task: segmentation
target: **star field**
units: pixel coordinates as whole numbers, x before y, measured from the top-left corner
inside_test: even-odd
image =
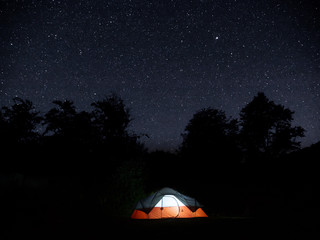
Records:
[[[306,136],[303,140],[303,146],[320,141],[320,4],[315,1],[252,1],[248,0],[218,1],[140,1],[136,0],[92,1],[85,0],[69,1],[48,0],[26,1],[2,1],[0,9],[1,23],[0,54],[0,105],[9,105],[15,96],[30,99],[39,110],[45,111],[52,107],[51,101],[67,99],[73,100],[79,109],[89,109],[91,103],[113,92],[121,96],[130,109],[133,119],[130,129],[138,134],[148,134],[151,138],[142,138],[149,148],[175,149],[182,140],[180,135],[195,112],[209,106],[224,110],[228,116],[237,118],[240,111],[259,91],[263,91],[268,98],[295,111],[293,123],[306,129]]]

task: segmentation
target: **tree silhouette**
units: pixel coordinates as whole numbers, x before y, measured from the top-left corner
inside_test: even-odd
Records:
[[[304,137],[304,129],[301,127],[292,127],[291,123],[293,119],[294,112],[281,105],[278,105],[268,99],[264,94],[260,92],[253,98],[254,99],[241,110],[240,117],[242,127],[240,132],[242,147],[248,158],[254,158],[259,156],[264,157],[278,157],[295,149],[299,148],[300,144],[297,140],[298,137]]]
[[[39,135],[37,131],[38,124],[40,123],[42,118],[39,116],[39,112],[35,110],[32,102],[28,100],[24,100],[20,98],[14,98],[14,104],[12,107],[8,107],[4,106],[2,109],[0,116],[0,134],[3,141],[9,143],[15,144],[19,144],[34,141],[38,138]]]
[[[98,130],[101,135],[101,141],[105,141],[111,138],[118,137],[124,137],[128,134],[126,130],[131,120],[130,116],[129,109],[125,107],[122,99],[117,96],[118,95],[113,94],[113,95],[100,101],[97,101],[91,104],[94,108],[92,113],[93,119],[93,123]]]
[[[183,142],[181,148],[181,153],[186,156],[201,156],[202,159],[211,159],[211,164],[214,163],[224,164],[233,159],[232,155],[236,153],[236,142],[238,130],[238,124],[236,119],[227,118],[224,112],[220,110],[209,108],[197,112],[189,122],[185,129],[185,134],[183,134]]]
[[[108,149],[108,154],[109,158],[123,159],[124,158],[133,158],[137,155],[144,151],[143,145],[138,142],[139,136],[134,134],[130,134],[127,129],[132,119],[131,118],[129,109],[125,106],[123,100],[115,94],[113,94],[100,101],[96,101],[90,105],[94,108],[92,112],[92,123],[94,127],[98,133],[97,137],[104,150]]]
[[[91,121],[91,114],[84,111],[78,113],[72,101],[67,100],[65,101],[56,101],[52,102],[58,107],[53,108],[47,113],[45,114],[44,123],[46,127],[44,134],[47,135],[52,136],[56,138],[63,139],[79,144],[83,145],[87,144],[91,144],[94,138],[95,138],[94,133],[95,134]]]
[[[75,131],[74,130],[74,123],[76,116],[76,111],[72,101],[66,100],[67,101],[61,101],[57,100],[52,102],[58,107],[53,108],[47,113],[45,115],[44,124],[46,125],[46,129],[44,133],[45,134],[47,134],[57,136],[72,136]]]
[[[31,159],[32,154],[35,153],[35,149],[40,140],[39,128],[39,124],[42,119],[39,115],[39,112],[35,110],[31,101],[18,98],[13,98],[14,104],[10,107],[2,107],[0,115],[0,146],[2,155],[7,157],[2,159],[0,168],[4,171],[15,171],[19,170],[21,172],[28,168],[30,164],[35,158]]]

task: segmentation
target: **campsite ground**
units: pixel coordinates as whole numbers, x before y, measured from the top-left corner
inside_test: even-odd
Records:
[[[126,228],[127,232],[140,236],[142,235],[146,238],[150,238],[150,236],[155,236],[156,238],[163,239],[169,236],[178,238],[185,237],[194,237],[197,239],[200,237],[206,238],[225,239],[270,239],[274,238],[280,234],[286,237],[302,236],[304,240],[307,235],[313,236],[318,234],[318,229],[314,226],[307,226],[303,224],[294,223],[286,224],[281,221],[261,220],[250,218],[227,217],[227,218],[219,217],[221,218],[209,218],[187,219],[178,219],[156,220],[149,221],[145,220],[139,221],[126,221]]]
[[[226,218],[220,217],[219,218],[185,219],[147,220],[115,219],[106,218],[98,219],[87,219],[87,221],[71,222],[64,220],[59,222],[37,221],[24,221],[11,226],[6,235],[6,239],[20,239],[27,236],[36,239],[104,239],[116,237],[116,238],[133,236],[145,239],[155,239],[193,237],[213,238],[218,239],[268,239],[282,236],[286,238],[297,237],[305,239],[319,235],[319,229],[317,225],[307,221],[295,221],[276,219],[268,219],[260,220],[252,218],[234,218],[230,217]]]

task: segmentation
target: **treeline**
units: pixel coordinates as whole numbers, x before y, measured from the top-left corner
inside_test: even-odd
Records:
[[[54,107],[43,115],[35,109],[31,101],[15,98],[12,107],[3,106],[0,112],[0,143],[3,149],[11,155],[22,153],[13,149],[27,146],[26,150],[29,154],[32,148],[33,158],[29,162],[36,158],[45,156],[54,156],[58,158],[70,157],[69,161],[78,156],[82,157],[88,154],[91,159],[94,154],[109,161],[134,158],[147,150],[139,140],[140,136],[128,131],[128,126],[132,120],[129,109],[124,105],[123,100],[114,94],[91,104],[93,109],[90,113],[85,111],[77,112],[72,101],[53,101]],[[254,164],[265,160],[275,159],[300,148],[299,138],[304,137],[304,128],[297,126],[292,126],[294,112],[269,100],[263,93],[258,93],[256,97],[241,110],[239,119],[228,118],[223,111],[212,108],[203,109],[196,113],[187,125],[183,134],[183,141],[177,152],[185,158],[201,157],[201,159],[208,159],[213,164],[231,165],[235,162],[250,163]]]
[[[9,169],[21,171],[34,172],[39,171],[46,174],[77,174],[78,170],[80,175],[82,170],[89,171],[97,171],[102,170],[105,165],[116,164],[122,160],[128,160],[136,158],[138,155],[144,152],[144,148],[142,144],[138,142],[139,137],[133,133],[129,133],[127,129],[131,119],[129,110],[118,96],[112,95],[102,100],[92,103],[93,110],[89,112],[84,111],[78,112],[72,101],[53,101],[55,106],[43,115],[35,109],[31,101],[15,98],[13,106],[9,107],[2,107],[0,115],[0,141],[1,147],[10,159],[1,162]]]
[[[2,186],[16,186],[14,195],[11,188],[5,188],[10,192],[8,202],[22,205],[26,208],[39,209],[40,215],[44,212],[77,218],[81,209],[81,219],[85,216],[100,215],[129,216],[136,200],[157,189],[167,186],[194,197],[204,204],[209,215],[231,215],[252,216],[291,211],[290,204],[306,204],[305,201],[311,201],[317,186],[314,179],[307,183],[304,178],[309,175],[315,176],[314,168],[318,166],[304,157],[299,141],[304,135],[304,128],[292,125],[294,112],[287,108],[270,100],[263,93],[259,93],[241,110],[239,119],[227,117],[224,111],[213,108],[202,109],[193,115],[182,134],[183,141],[175,153],[161,151],[149,152],[140,140],[140,136],[128,130],[132,118],[122,99],[116,95],[111,95],[91,104],[92,111],[77,111],[72,101],[53,101],[54,107],[44,114],[36,110],[31,101],[15,98],[13,106],[2,106],[0,113],[0,137]],[[36,185],[34,179],[42,179],[41,191],[22,203],[18,199],[26,199],[24,188],[29,188],[32,181]],[[312,203],[312,209],[317,205]],[[285,201],[291,202],[288,206]],[[305,154],[310,158],[311,154]]]
[[[77,218],[81,212],[82,216],[107,213],[114,215],[115,211],[119,216],[129,213],[134,202],[144,194],[143,171],[143,157],[146,151],[138,136],[128,131],[129,124],[132,119],[129,110],[118,96],[112,95],[91,104],[92,112],[77,111],[72,101],[53,101],[54,107],[44,114],[40,114],[34,107],[32,101],[15,98],[12,107],[3,106],[0,114],[1,180],[0,184],[10,192],[2,192],[4,199],[9,199],[2,206],[19,205],[18,209],[29,208],[42,213],[50,211],[61,216],[72,215]],[[28,191],[33,192],[37,185],[41,190],[30,200]]]

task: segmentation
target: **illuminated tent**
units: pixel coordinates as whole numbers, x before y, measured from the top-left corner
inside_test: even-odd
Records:
[[[163,188],[150,196],[140,200],[137,204],[131,218],[136,219],[150,219],[173,218],[187,218],[204,217],[208,217],[205,212],[201,209],[202,205],[195,199],[184,195],[170,188]]]

